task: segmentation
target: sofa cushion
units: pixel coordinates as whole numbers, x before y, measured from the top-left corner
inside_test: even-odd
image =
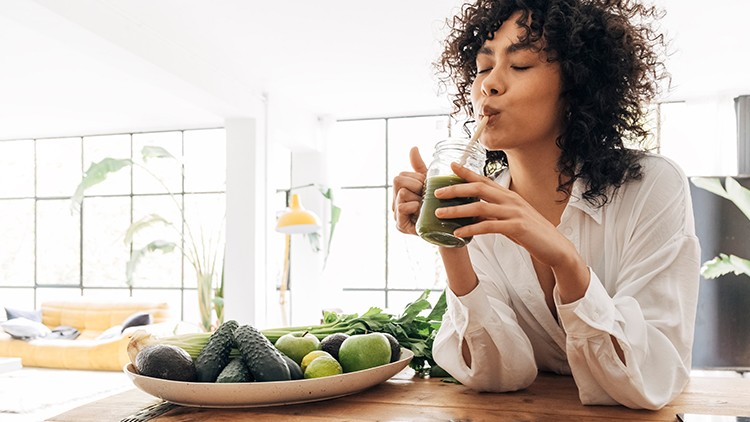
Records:
[[[147,325],[151,324],[151,315],[146,312],[137,312],[132,314],[127,318],[125,320],[122,324],[121,332],[124,332],[127,328],[135,326],[140,326]]]
[[[144,300],[139,300],[134,298],[109,300],[80,298],[78,299],[58,300],[48,301],[41,304],[43,323],[50,327],[65,325],[74,327],[82,333],[80,339],[90,339],[96,337],[109,328],[116,325],[120,325],[135,312],[145,312],[151,314],[151,323],[157,323],[169,320],[169,308],[167,303]]]
[[[42,313],[41,309],[37,310],[25,310],[6,307],[5,308],[6,315],[8,320],[19,318],[25,318],[32,321],[38,322],[42,322]]]
[[[50,334],[44,338],[51,339],[64,339],[73,340],[80,336],[80,332],[73,327],[67,326],[59,326],[52,329]]]
[[[103,332],[94,339],[98,340],[102,340],[109,339],[115,337],[119,337],[122,333],[123,330],[122,325],[116,325],[112,327],[111,327]]]
[[[22,317],[18,317],[0,323],[3,330],[14,338],[24,340],[28,340],[48,336],[52,331],[46,326],[39,322],[33,321]]]

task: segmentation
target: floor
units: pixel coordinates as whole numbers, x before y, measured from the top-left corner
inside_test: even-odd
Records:
[[[38,422],[95,400],[133,388],[133,384],[124,373],[113,371],[86,371],[37,368],[21,368],[0,373],[0,422]]]
[[[21,358],[10,358],[2,357],[0,360],[0,374],[11,371],[21,369],[22,365],[21,364]]]

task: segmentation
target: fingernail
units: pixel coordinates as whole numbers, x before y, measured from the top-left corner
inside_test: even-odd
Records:
[[[445,188],[439,188],[434,191],[434,194],[437,195],[441,194],[444,189]]]

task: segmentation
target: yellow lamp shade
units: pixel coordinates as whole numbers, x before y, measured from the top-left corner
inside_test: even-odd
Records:
[[[276,231],[287,234],[303,234],[316,232],[322,227],[318,216],[314,213],[305,209],[300,204],[298,194],[292,194],[289,206],[278,218],[276,227]]]

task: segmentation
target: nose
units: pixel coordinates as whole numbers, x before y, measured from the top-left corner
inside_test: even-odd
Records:
[[[483,79],[481,86],[482,94],[486,96],[493,96],[500,95],[504,90],[502,82],[498,71],[494,69]]]

